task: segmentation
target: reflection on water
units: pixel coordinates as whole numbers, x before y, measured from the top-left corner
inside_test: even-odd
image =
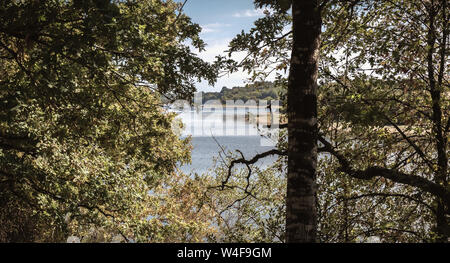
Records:
[[[215,137],[216,141],[210,136],[202,136],[200,137],[192,137],[192,142],[193,148],[191,156],[192,158],[192,164],[182,166],[181,170],[186,173],[196,173],[200,174],[205,172],[213,166],[213,157],[218,157],[218,154],[221,150],[217,142],[228,151],[234,152],[239,149],[244,155],[248,159],[252,158],[255,154],[264,152],[274,148],[273,146],[261,146],[260,142],[261,138],[260,136],[225,136]],[[275,155],[264,159],[256,164],[258,165],[263,166],[272,164],[276,159]]]
[[[185,129],[182,135],[185,136],[191,135],[195,137],[204,136],[210,137],[211,136],[255,136],[259,134],[256,127],[245,120],[246,113],[258,114],[257,108],[247,109],[240,108],[238,109],[205,109],[197,111],[196,110],[184,111],[177,116],[182,120],[185,125]]]
[[[248,122],[245,117],[247,112],[258,114],[258,108],[235,108],[233,109],[204,109],[199,111],[193,110],[180,112],[177,117],[181,119],[185,126],[182,136],[192,136],[192,142],[193,148],[191,156],[192,158],[192,164],[186,165],[180,167],[183,172],[190,173],[204,173],[213,166],[213,157],[217,158],[222,146],[225,150],[234,152],[239,149],[246,158],[252,158],[255,154],[264,152],[274,148],[274,142],[260,135],[255,125]],[[273,156],[264,159],[256,164],[260,166],[265,166],[273,163],[277,157]]]

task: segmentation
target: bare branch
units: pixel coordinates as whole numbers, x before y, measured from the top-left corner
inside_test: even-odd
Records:
[[[331,143],[326,140],[323,136],[319,135],[319,141],[324,145],[323,150],[331,154],[337,159],[341,166],[341,171],[354,178],[365,180],[370,180],[376,177],[382,177],[393,181],[399,183],[415,187],[432,194],[442,199],[447,203],[447,207],[450,207],[450,192],[444,187],[422,177],[403,173],[399,171],[376,166],[369,167],[364,170],[354,170],[350,165],[347,159],[334,148]]]
[[[408,195],[393,193],[369,193],[360,195],[354,196],[352,196],[344,198],[341,199],[346,200],[354,200],[363,198],[368,197],[374,197],[378,196],[385,197],[398,197],[410,200],[420,204],[426,207],[432,211],[435,212],[435,209],[428,204],[423,201]]]
[[[222,188],[227,184],[232,175],[232,171],[233,167],[237,164],[243,164],[250,165],[255,163],[261,159],[273,155],[287,155],[287,152],[284,152],[277,149],[275,149],[259,154],[255,155],[252,159],[248,160],[243,157],[239,159],[232,160],[228,168],[228,172],[227,176],[223,182],[222,183]]]

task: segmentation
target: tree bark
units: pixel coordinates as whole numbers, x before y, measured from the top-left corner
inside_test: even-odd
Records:
[[[316,231],[317,227],[316,204],[316,189],[317,143],[318,132],[317,119],[317,81],[321,25],[321,17],[318,0],[305,0],[301,1],[292,1],[293,27],[293,48],[292,52],[288,88],[288,171],[287,194],[286,242],[317,242]]]

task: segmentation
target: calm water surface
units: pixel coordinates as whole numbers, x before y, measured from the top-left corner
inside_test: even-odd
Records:
[[[193,149],[191,154],[192,160],[191,164],[181,166],[180,169],[186,173],[203,173],[212,168],[214,164],[213,159],[218,156],[222,146],[227,151],[236,152],[236,150],[240,150],[248,160],[256,154],[264,152],[274,148],[274,142],[260,135],[255,125],[245,120],[245,116],[246,112],[257,113],[257,108],[239,108],[237,109],[214,109],[185,111],[178,114],[178,118],[184,123],[185,128],[181,136],[191,136]],[[256,165],[261,166],[266,166],[273,163],[277,158],[273,156],[258,162]]]

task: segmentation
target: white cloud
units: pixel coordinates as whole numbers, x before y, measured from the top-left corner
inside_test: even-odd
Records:
[[[196,84],[199,91],[219,91],[224,86],[230,87],[237,86],[242,86],[246,80],[250,76],[245,72],[239,71],[232,74],[226,75],[219,78],[214,87],[209,86],[205,81]],[[200,58],[208,62],[213,62],[216,56],[220,55],[225,56],[229,56],[225,51],[229,49],[228,44],[232,39],[221,39],[209,42],[204,51],[199,53],[197,50],[195,52]],[[237,52],[233,53],[231,58],[238,61],[242,60],[245,56],[245,52]]]
[[[209,24],[201,25],[202,31],[202,33],[209,33],[221,31],[222,29],[226,27],[230,27],[231,26],[230,24],[216,23],[213,23]]]
[[[197,83],[197,89],[200,91],[220,91],[223,86],[227,86],[229,88],[236,86],[243,86],[248,80],[250,76],[247,72],[241,70],[231,74],[227,74],[219,78],[213,87],[209,86],[208,83],[204,81]],[[209,42],[204,51],[199,53],[197,50],[194,51],[199,57],[205,61],[209,62],[213,62],[216,56],[220,55],[224,56],[228,56],[227,50],[229,49],[228,44],[232,39],[223,38],[225,39],[220,39]],[[232,54],[231,58],[236,61],[240,61],[245,58],[247,52],[236,52]],[[275,77],[275,74],[271,74],[267,80],[273,81]]]
[[[253,17],[264,16],[264,11],[268,9],[247,9],[239,12],[234,13],[233,16],[234,17],[238,18],[249,17]]]
[[[197,49],[195,52],[198,56],[204,60],[209,62],[213,62],[214,61],[216,56],[218,55],[222,55],[224,56],[228,54],[225,51],[229,49],[228,45],[231,40],[231,38],[226,38],[222,39],[217,39],[212,41],[208,41],[205,51],[199,53]],[[232,58],[235,59],[239,59],[240,57],[238,53],[234,54],[233,52]],[[241,54],[242,58],[244,57]]]

